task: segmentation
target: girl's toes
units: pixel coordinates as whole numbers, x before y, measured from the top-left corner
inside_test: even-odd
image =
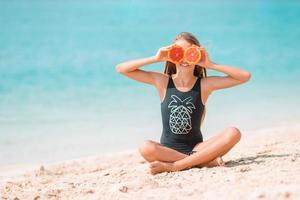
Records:
[[[216,158],[212,161],[207,164],[207,165],[205,166],[210,167],[225,166],[225,164],[221,157],[218,157]]]
[[[221,158],[220,156],[218,161],[221,166],[224,166],[225,164],[225,163],[222,158],[222,156]]]
[[[159,172],[161,169],[161,165],[159,161],[156,161],[152,162],[149,164],[150,172],[153,176],[154,175],[158,173],[159,173]]]
[[[222,157],[218,157],[217,160],[219,166],[225,166],[225,162],[223,161]]]
[[[157,166],[159,161],[154,161],[150,163],[149,166],[151,168],[155,168]]]
[[[149,168],[150,166],[150,172],[152,175],[156,175],[155,174],[167,171],[168,167],[168,164],[163,162],[157,161],[153,161],[155,162],[151,162]]]

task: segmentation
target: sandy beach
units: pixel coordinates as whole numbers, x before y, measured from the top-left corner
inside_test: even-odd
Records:
[[[284,127],[272,128],[253,132],[244,132],[241,141],[227,154],[223,157],[226,167],[202,168],[193,168],[178,172],[166,172],[155,175],[151,175],[148,170],[148,164],[140,155],[136,149],[117,153],[99,155],[73,160],[36,166],[12,167],[1,168],[0,177],[0,189],[1,199],[124,199],[243,199],[300,199],[300,124],[288,128]]]
[[[299,85],[300,69],[298,61],[300,49],[299,38],[300,0],[288,1],[213,1],[209,0],[195,1],[150,1],[146,0],[100,1],[77,0],[73,1],[34,0],[18,1],[1,0],[0,5],[0,20],[1,24],[0,39],[0,200],[180,200],[254,200],[300,199],[300,89]],[[200,138],[197,134],[200,128],[204,142],[229,127],[237,127],[241,132],[241,140],[222,158],[226,166],[195,168],[151,175],[148,162],[140,155],[139,148],[145,139],[168,144],[169,136],[189,141]],[[224,152],[238,140],[240,134],[233,134],[222,145],[215,143],[210,152]]]

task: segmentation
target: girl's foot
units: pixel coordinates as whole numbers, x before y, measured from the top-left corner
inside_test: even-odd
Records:
[[[225,166],[225,163],[222,159],[222,157],[217,157],[217,158],[211,161],[207,164],[206,163],[205,167],[212,167],[221,166]]]
[[[153,161],[155,162],[151,162],[149,166],[150,168],[150,173],[153,175],[164,172],[171,172],[173,168],[173,163],[158,161]]]
[[[164,172],[168,172],[177,171],[174,168],[174,164],[169,162],[155,161],[154,161],[149,164],[150,169],[150,173],[153,175]],[[225,166],[225,162],[222,159],[222,157],[217,157],[217,158],[204,165],[206,167],[212,167],[221,166]]]

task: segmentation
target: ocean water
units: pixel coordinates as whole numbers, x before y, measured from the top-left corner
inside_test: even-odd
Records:
[[[217,63],[243,68],[253,73],[251,80],[245,84],[214,92],[209,98],[207,104],[207,113],[201,129],[205,140],[229,126],[234,126],[245,132],[275,125],[291,125],[300,121],[299,105],[300,99],[299,77],[300,73],[299,60],[300,45],[299,41],[300,29],[300,1],[207,1],[148,1],[144,0],[136,1],[129,0],[119,1],[42,1],[28,0],[26,1],[0,1],[0,165],[57,161],[106,152],[114,152],[130,148],[135,149],[146,139],[159,140],[162,129],[158,93],[154,87],[125,77],[115,71],[116,64],[127,60],[151,56],[162,46],[169,45],[178,33],[185,31],[194,33],[207,50],[211,59]],[[163,72],[164,62],[141,67],[141,69]],[[208,70],[208,75],[225,75],[220,72]]]

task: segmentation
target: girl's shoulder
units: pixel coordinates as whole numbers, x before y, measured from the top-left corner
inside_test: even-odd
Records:
[[[156,84],[157,87],[160,88],[166,88],[166,87],[168,83],[169,75],[164,73],[158,72],[154,72],[154,76]]]

